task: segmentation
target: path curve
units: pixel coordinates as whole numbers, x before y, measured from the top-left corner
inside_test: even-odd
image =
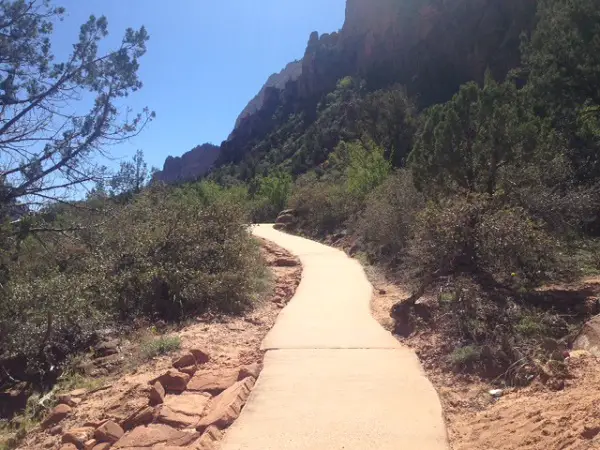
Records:
[[[276,231],[269,224],[252,227],[254,234],[273,242],[299,257],[303,266],[302,281],[289,305],[282,311],[274,327],[264,340],[262,349],[266,350],[263,371],[240,417],[228,431],[222,446],[222,450],[403,450],[445,450],[449,449],[439,397],[426,377],[415,354],[401,344],[372,318],[370,311],[372,288],[360,265],[340,251],[308,240]]]

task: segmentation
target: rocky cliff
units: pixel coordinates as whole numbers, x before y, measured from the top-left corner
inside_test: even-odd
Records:
[[[220,151],[220,147],[210,144],[204,144],[193,149],[180,157],[175,157],[169,156],[166,160],[162,171],[158,172],[154,175],[154,180],[164,182],[169,184],[173,184],[196,180],[198,178],[206,174],[214,164],[218,157]]]
[[[271,75],[265,84],[256,96],[251,100],[238,117],[235,126],[236,129],[244,119],[260,110],[264,104],[265,100],[266,92],[269,88],[275,88],[279,90],[283,90],[288,82],[297,80],[302,75],[302,65],[301,61],[295,61],[288,64],[281,72]]]
[[[231,135],[221,146],[221,151],[214,165],[243,164],[243,178],[252,177],[260,160],[265,158],[273,147],[284,141],[287,134],[301,136],[317,116],[317,107],[327,94],[334,90],[338,81],[345,76],[353,76],[365,81],[367,89],[371,91],[397,84],[404,85],[409,95],[416,100],[421,108],[448,100],[462,83],[473,80],[482,82],[486,69],[490,69],[497,80],[520,63],[520,34],[531,30],[535,19],[536,0],[347,0],[345,22],[340,32],[320,35],[311,33],[303,59],[289,64],[281,73],[272,76],[241,114]],[[285,128],[290,116],[302,117],[302,124]]]

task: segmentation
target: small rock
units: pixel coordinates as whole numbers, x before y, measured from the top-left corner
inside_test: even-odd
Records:
[[[90,427],[83,427],[79,428],[75,428],[67,431],[62,437],[62,442],[66,444],[66,443],[75,444],[78,448],[82,448],[86,442],[93,438],[94,433],[94,429]]]
[[[149,404],[152,406],[162,404],[164,400],[165,394],[165,390],[160,382],[156,381],[152,386],[149,395]]]
[[[96,357],[105,357],[117,354],[119,352],[118,347],[121,342],[117,339],[112,339],[101,342],[94,347],[94,353]]]
[[[179,369],[183,367],[185,367],[192,366],[196,364],[196,360],[193,354],[191,352],[174,359],[172,363],[173,367]]]
[[[72,391],[67,394],[68,395],[72,397],[81,397],[87,394],[87,390],[83,388],[79,389],[77,389]]]
[[[285,257],[279,257],[274,261],[274,265],[278,267],[294,267],[299,265],[299,263],[295,258]]]
[[[116,423],[112,421],[108,421],[103,425],[95,430],[94,437],[100,442],[105,442],[114,443],[120,439],[124,434],[124,430]]]
[[[255,382],[254,378],[250,377],[238,382],[229,388],[214,399],[209,411],[200,421],[196,427],[198,431],[203,431],[212,425],[222,429],[232,424],[234,420],[238,417],[242,409],[250,394],[252,388]]]
[[[185,391],[189,381],[190,381],[190,375],[180,372],[176,370],[170,370],[156,379],[153,380],[149,383],[153,384],[158,381],[164,387],[165,391],[170,392],[181,392]]]
[[[285,214],[281,214],[276,220],[276,224],[281,224],[286,225],[294,223],[296,219],[294,215],[287,213]]]
[[[62,433],[63,431],[63,427],[60,425],[58,425],[51,428],[50,427],[49,433],[52,435],[57,435]]]
[[[92,450],[97,446],[98,442],[96,439],[90,439],[84,443],[84,450]]]
[[[201,365],[207,363],[210,359],[210,357],[208,353],[201,349],[195,348],[189,350],[192,355],[194,356],[196,363],[196,364]]]
[[[281,211],[279,215],[280,216],[290,215],[295,216],[297,213],[298,212],[294,209],[287,209],[282,211]]]
[[[384,289],[379,289],[379,291],[378,291],[380,295],[386,295],[387,293],[388,292]]]
[[[503,394],[503,390],[501,389],[492,389],[494,390],[490,390],[489,393],[492,397],[497,398],[501,397]]]
[[[204,372],[196,374],[189,382],[186,390],[198,392],[208,392],[214,395],[219,394],[235,384],[238,379],[239,371],[230,369],[228,370],[224,370],[220,372],[212,372],[210,373]]]
[[[71,413],[72,409],[70,406],[64,404],[60,404],[53,408],[52,410],[43,422],[42,425],[43,428],[47,428],[58,423],[68,416]]]
[[[179,368],[178,370],[181,372],[189,375],[192,376],[197,372],[198,368],[197,364],[192,366],[184,367]]]
[[[594,426],[586,425],[585,424],[584,429],[581,433],[581,436],[585,439],[589,440],[594,439],[599,433],[600,435],[600,426]]]
[[[240,368],[238,377],[238,381],[240,381],[248,377],[258,378],[259,375],[261,370],[259,365],[258,363],[254,363]]]
[[[151,407],[147,406],[137,411],[131,415],[123,421],[122,426],[125,430],[129,430],[139,426],[150,424],[154,420],[155,414],[155,410]]]
[[[74,397],[68,394],[63,394],[65,395],[60,395],[58,398],[58,402],[62,404],[65,404],[71,407],[75,407],[79,405],[82,401],[82,399],[78,397]]]

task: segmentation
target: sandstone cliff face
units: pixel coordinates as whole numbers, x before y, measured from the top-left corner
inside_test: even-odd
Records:
[[[210,143],[199,146],[179,157],[174,157],[170,156],[166,159],[163,170],[154,174],[154,180],[164,182],[168,184],[175,184],[189,181],[193,181],[207,173],[211,169],[218,157],[221,148]]]
[[[255,113],[263,107],[265,101],[266,91],[270,88],[275,88],[281,90],[283,90],[288,82],[297,80],[302,74],[302,61],[295,61],[290,63],[279,73],[271,75],[265,84],[256,96],[252,99],[239,116],[236,121],[235,128],[247,117]]]

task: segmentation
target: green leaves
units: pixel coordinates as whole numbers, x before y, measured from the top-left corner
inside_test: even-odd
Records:
[[[422,128],[418,133],[409,161],[417,184],[422,189],[432,193],[464,191],[494,194],[501,183],[503,170],[518,159],[522,163],[531,160],[536,147],[540,124],[527,107],[526,99],[511,81],[498,85],[488,73],[485,86],[481,88],[474,83],[463,85],[455,96],[447,103],[434,106],[424,113]]]

